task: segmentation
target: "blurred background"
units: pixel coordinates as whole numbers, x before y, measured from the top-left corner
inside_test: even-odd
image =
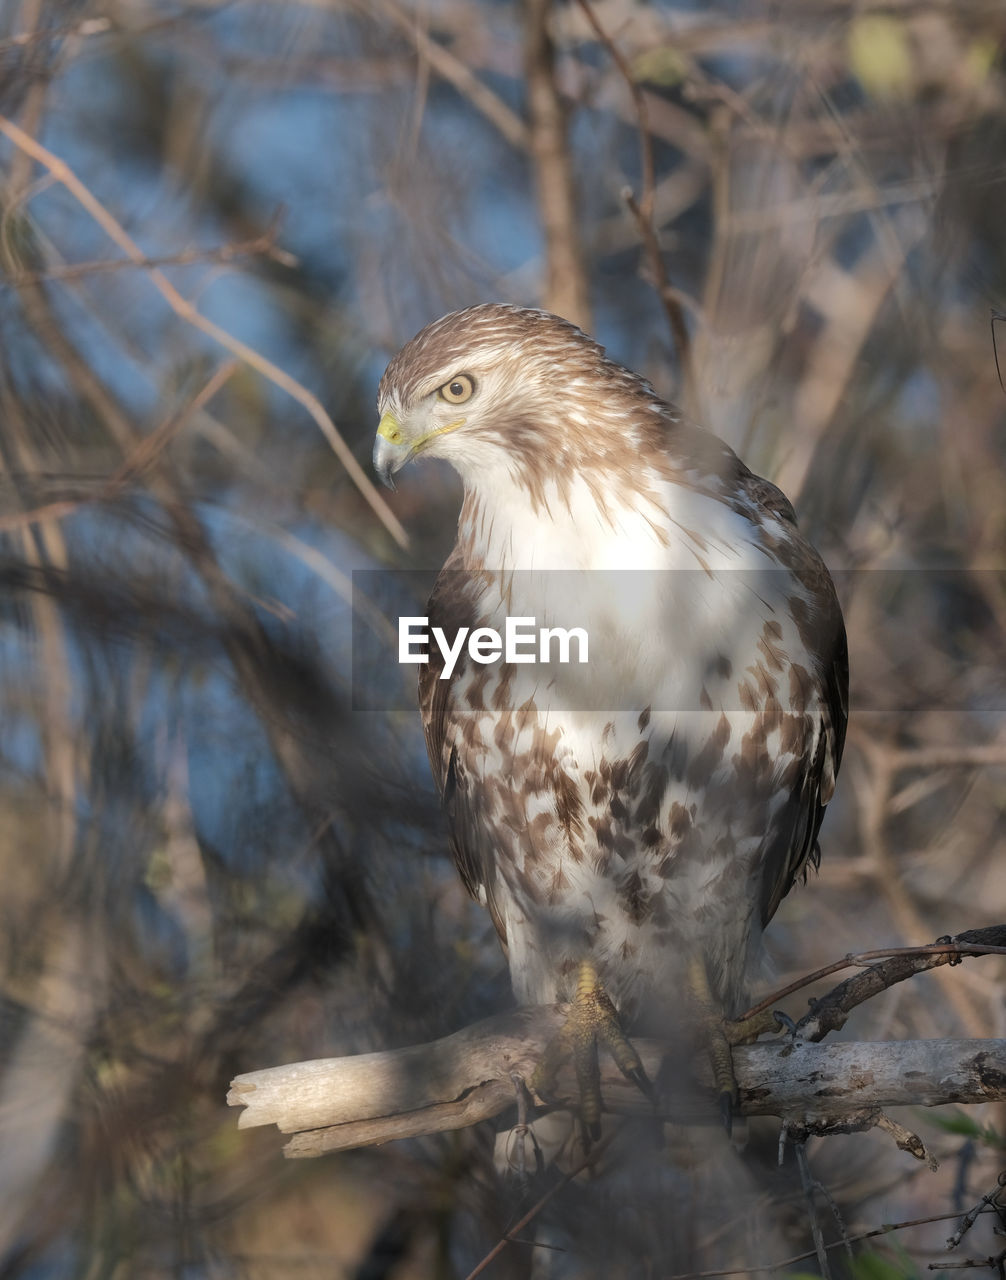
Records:
[[[309,1161],[284,1162],[277,1131],[239,1131],[223,1100],[232,1075],[281,1062],[415,1044],[507,1006],[509,983],[487,916],[468,901],[449,863],[416,713],[352,710],[352,571],[438,567],[453,542],[459,485],[434,463],[410,469],[385,501],[369,479],[376,385],[388,357],[429,319],[490,298],[548,307],[574,319],[786,490],[840,583],[854,671],[850,736],[839,792],[824,826],[822,871],[786,899],[770,931],[762,992],[852,950],[913,943],[1006,919],[1006,574],[1006,397],[998,380],[990,314],[1006,307],[1006,11],[999,0],[686,2],[489,0],[4,0],[0,19],[0,1277],[464,1277],[514,1214],[513,1193],[494,1181],[484,1129]],[[852,1232],[965,1210],[994,1186],[1003,1152],[955,1113],[904,1113],[943,1162],[932,1174],[877,1132],[811,1142],[811,1163]],[[844,1033],[851,1038],[1006,1036],[1002,957],[916,977],[857,1012]],[[936,1220],[836,1268],[874,1277],[925,1274],[955,1224]],[[808,1212],[792,1174],[771,1193],[790,1255],[808,1248]],[[365,619],[388,682],[401,678],[380,604]],[[527,1275],[531,1251],[510,1247],[489,1275]],[[981,1258],[1003,1247],[981,1223],[961,1249]],[[1006,1133],[1002,1111],[969,1109],[969,1121]]]

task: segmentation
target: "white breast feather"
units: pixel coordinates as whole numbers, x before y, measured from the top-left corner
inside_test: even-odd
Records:
[[[552,669],[552,684],[543,686],[532,668],[524,669],[515,704],[532,693],[551,730],[558,728],[568,773],[582,779],[606,759],[626,759],[644,736],[656,751],[673,739],[695,757],[724,713],[731,729],[719,769],[726,769],[757,717],[741,706],[737,689],[755,658],[767,618],[782,626],[780,645],[796,660],[812,668],[786,602],[797,586],[760,547],[749,520],[709,495],[652,478],[657,501],[641,496],[629,507],[612,491],[599,502],[581,478],[571,482],[567,500],[546,489],[546,509],[535,510],[526,491],[500,466],[479,484],[485,512],[474,531],[474,556],[489,567],[513,571],[506,593],[489,611],[488,625],[501,627],[504,614],[533,617],[539,626],[584,626],[590,637],[590,664]],[[631,947],[636,957],[614,995],[622,1001],[658,979],[667,958],[649,930],[631,922],[616,900],[617,877],[595,857],[576,860],[558,839],[548,851],[550,872],[567,887],[547,911],[521,893],[517,880],[501,865],[495,890],[506,925],[516,994],[524,1002],[548,1001],[559,995],[564,943],[590,913],[606,922],[596,943],[611,957]],[[699,913],[713,883],[732,870],[744,876],[761,838],[746,836],[724,846],[724,855],[692,862],[668,885],[651,869],[643,873],[648,891],[670,893],[682,920]],[[726,957],[745,951],[754,908],[743,919],[725,921],[712,946]],[[701,799],[684,780],[670,784],[661,804],[665,817],[674,805],[701,806]],[[505,776],[512,759],[490,749],[479,763],[486,778]],[[527,799],[530,822],[554,802],[548,794]],[[730,676],[710,672],[710,655],[722,655],[730,662]],[[767,744],[771,759],[779,755],[778,729]],[[649,729],[641,734],[639,714],[651,706]],[[517,870],[524,871],[524,846],[516,843]],[[713,710],[700,710],[698,698],[704,688]],[[611,698],[608,707],[597,708],[598,689]],[[530,742],[519,740],[507,753],[527,751]],[[746,889],[748,900],[757,903],[757,884]]]

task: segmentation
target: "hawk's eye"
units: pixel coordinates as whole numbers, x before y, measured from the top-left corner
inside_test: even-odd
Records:
[[[438,393],[441,399],[453,404],[459,404],[468,400],[474,392],[474,382],[467,374],[458,374],[440,388]]]

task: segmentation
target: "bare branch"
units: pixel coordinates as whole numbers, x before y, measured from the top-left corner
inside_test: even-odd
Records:
[[[473,1280],[485,1270],[506,1247],[510,1243],[519,1238],[519,1233],[533,1221],[547,1204],[552,1199],[570,1182],[591,1165],[595,1163],[610,1144],[613,1135],[598,1143],[557,1182],[552,1185],[536,1202],[506,1233],[497,1243],[466,1276],[464,1280]]]
[[[950,949],[941,951],[938,943],[932,948],[918,949],[914,955],[906,949],[842,983],[821,1000],[813,1002],[811,1010],[798,1024],[799,1033],[808,1040],[819,1041],[831,1031],[840,1029],[853,1009],[880,992],[919,973],[946,965],[958,964],[966,956],[984,954],[1006,954],[1006,928],[994,928],[970,931],[949,943]]]
[[[667,1280],[711,1280],[715,1277],[724,1277],[766,1272],[771,1273],[781,1272],[799,1262],[816,1257],[813,1249],[769,1264],[748,1264],[743,1271],[724,1269],[685,1273],[677,1273]],[[860,1232],[847,1237],[826,1243],[825,1248],[830,1251],[866,1240],[887,1236],[894,1231],[908,1229],[948,1220],[957,1217],[957,1213],[945,1213],[892,1223],[886,1223],[880,1227]]]
[[[112,273],[128,269],[147,269],[208,263],[228,263],[243,257],[263,255],[285,266],[295,266],[297,259],[291,254],[275,245],[276,227],[275,223],[259,236],[202,250],[197,249],[183,250],[176,254],[145,258],[138,262],[131,259],[104,259],[54,266],[41,271],[15,273],[9,283],[15,287],[52,281],[76,280],[87,276]]]
[[[436,73],[466,99],[493,124],[512,146],[523,149],[528,146],[528,132],[520,118],[484,82],[479,79],[468,65],[450,50],[433,39],[423,28],[418,18],[393,0],[376,0],[377,6],[386,17],[396,25],[413,44],[418,55],[425,60]]]
[[[862,258],[854,272],[846,271],[835,259],[822,260],[809,272],[803,300],[819,314],[822,327],[810,354],[808,365],[794,400],[793,417],[802,426],[774,481],[798,504],[816,452],[839,407],[862,350],[876,324],[883,305],[897,284],[908,254],[926,230],[922,219],[909,219],[901,227],[900,240],[891,235]]]
[[[804,1039],[819,1040],[830,1031],[844,1025],[845,1016],[853,1008],[881,991],[914,975],[938,967],[957,964],[967,956],[1006,954],[1006,926],[992,926],[987,928],[966,931],[953,938],[944,938],[928,946],[878,949],[847,956],[798,979],[761,1000],[738,1018],[740,1023],[769,1010],[782,999],[822,978],[848,967],[863,965],[875,960],[884,961],[841,984],[821,1000],[815,1002],[813,1010],[799,1023],[799,1030]]]
[[[1001,1198],[1006,1187],[1006,1172],[1000,1172],[995,1188],[983,1196],[979,1202],[962,1217],[955,1231],[947,1238],[946,1245],[947,1249],[951,1250],[959,1246],[964,1236],[974,1225],[978,1219],[988,1208],[1001,1213],[1005,1210]]]
[[[622,195],[635,220],[654,279],[654,284],[665,311],[680,364],[682,385],[681,399],[691,409],[693,397],[691,342],[679,296],[671,284],[660,248],[655,221],[655,171],[650,123],[646,97],[621,53],[601,24],[588,0],[577,0],[600,42],[608,52],[626,83],[633,98],[640,140],[642,183],[641,195],[638,201],[630,188],[624,188]]]
[[[638,213],[649,223],[652,219],[655,188],[655,170],[648,110],[645,96],[623,56],[601,24],[588,0],[578,0],[579,5],[600,42],[614,62],[631,93],[637,118],[640,141],[642,184],[641,196],[638,205]]]
[[[233,1080],[227,1103],[246,1107],[238,1127],[274,1124],[283,1132],[297,1134],[285,1149],[288,1156],[308,1156],[467,1126],[500,1114],[514,1104],[513,1072],[527,1078],[563,1021],[565,1005],[526,1008],[494,1017],[430,1044],[383,1052],[298,1063],[243,1074]],[[1006,1041],[937,1040],[874,1044],[848,1043],[824,1046],[785,1041],[746,1046],[733,1050],[742,1114],[788,1116],[809,1131],[841,1130],[851,1115],[857,1128],[876,1123],[882,1107],[909,1105],[924,1106],[1006,1099]],[[618,1114],[652,1114],[649,1102],[613,1063],[602,1064],[602,1081],[607,1109]],[[695,1090],[674,1082],[660,1099],[663,1118],[701,1123]],[[636,1040],[635,1045],[651,1078],[658,1079],[667,1046],[652,1040]],[[572,1072],[558,1075],[554,1105],[569,1108],[577,1095]],[[708,1120],[716,1124],[717,1110],[710,1091]],[[706,1063],[696,1063],[701,1077]]]
[[[540,214],[545,242],[546,278],[544,294],[544,306],[583,328],[591,328],[589,293],[580,242],[576,201],[566,126],[566,109],[558,89],[555,72],[555,50],[548,27],[552,0],[523,0],[525,32],[524,59],[530,127],[529,149],[535,172]]]

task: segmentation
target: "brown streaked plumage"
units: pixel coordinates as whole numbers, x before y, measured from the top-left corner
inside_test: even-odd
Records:
[[[687,965],[699,958],[726,1013],[738,1012],[750,948],[811,857],[840,761],[846,721],[847,659],[841,614],[826,567],[798,530],[791,505],[777,488],[752,474],[726,445],[696,426],[578,329],[548,313],[489,303],[450,315],[421,331],[389,364],[378,393],[382,420],[374,464],[385,479],[418,452],[448,459],[466,486],[456,543],[428,605],[432,626],[503,629],[505,615],[534,616],[542,626],[584,626],[590,634],[589,667],[480,666],[464,655],[447,681],[435,650],[420,671],[420,701],[431,764],[446,807],[452,850],[465,884],[488,908],[507,954],[517,998],[534,1003],[570,998],[582,960],[591,960],[627,1025],[660,1029],[671,1016]]]

